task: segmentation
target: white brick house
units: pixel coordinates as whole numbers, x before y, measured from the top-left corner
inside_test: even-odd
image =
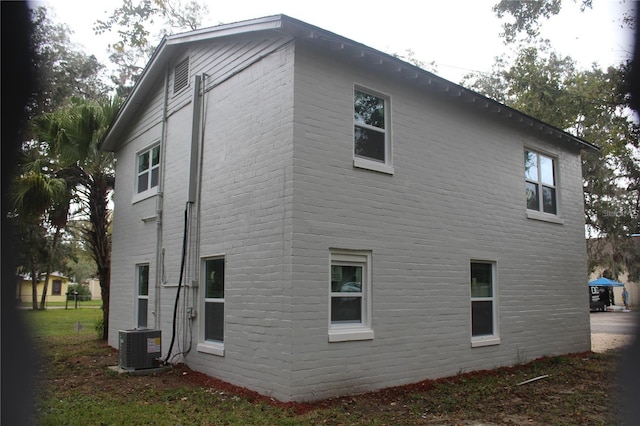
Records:
[[[286,16],[278,15],[170,36],[163,40],[103,141],[103,149],[117,152],[109,344],[118,347],[118,330],[140,327],[162,329],[162,355],[215,377],[282,400],[303,401],[400,385],[467,371],[509,365],[541,356],[590,351],[589,307],[585,291],[587,276],[580,159],[580,149],[595,149],[594,145],[372,48]],[[175,344],[168,356],[179,284]]]

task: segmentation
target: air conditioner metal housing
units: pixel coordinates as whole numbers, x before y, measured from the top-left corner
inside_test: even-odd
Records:
[[[152,368],[157,366],[157,359],[161,357],[161,331],[149,329],[133,329],[129,330],[119,330],[119,368],[126,370],[135,370]]]

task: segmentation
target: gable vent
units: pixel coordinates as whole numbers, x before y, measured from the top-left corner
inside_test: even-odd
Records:
[[[182,89],[188,86],[189,72],[189,60],[188,58],[176,65],[174,72],[174,93],[176,93]]]

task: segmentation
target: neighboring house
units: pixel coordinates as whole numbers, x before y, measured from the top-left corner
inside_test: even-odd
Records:
[[[94,278],[90,278],[82,282],[82,285],[84,285],[88,287],[91,293],[91,299],[94,300],[101,300],[102,297],[99,279]]]
[[[47,293],[46,302],[64,302],[66,299],[66,293],[68,292],[69,278],[58,272],[54,272],[50,274],[47,289]],[[17,276],[17,288],[16,292],[18,301],[22,303],[32,303],[32,282],[31,275],[27,274]],[[44,288],[44,282],[45,274],[41,274],[38,279],[37,288],[37,302],[40,303]]]
[[[119,330],[148,327],[162,330],[163,359],[184,362],[191,368],[281,400],[309,400],[376,389],[511,364],[538,357],[590,350],[589,310],[585,290],[587,276],[580,150],[597,148],[585,141],[389,55],[287,16],[278,15],[170,36],[163,39],[108,132],[101,148],[117,153],[109,332],[109,344],[117,347]],[[177,304],[175,344],[168,355]]]

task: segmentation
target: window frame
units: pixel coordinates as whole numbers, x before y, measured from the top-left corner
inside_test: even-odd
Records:
[[[372,251],[339,249],[331,249],[329,259],[328,296],[328,336],[329,342],[342,342],[347,341],[370,340],[374,338],[374,332],[372,328]],[[360,292],[332,292],[333,266],[354,266],[362,268],[362,283]],[[361,301],[360,322],[332,322],[332,300],[339,297],[360,297]]]
[[[470,302],[469,306],[470,318],[470,327],[471,347],[477,347],[500,344],[499,326],[498,280],[497,273],[498,269],[496,260],[478,259],[470,259],[469,264],[469,290]],[[488,334],[473,334],[473,308],[474,302],[490,302],[491,302],[492,333]],[[491,296],[473,296],[472,288],[473,282],[473,264],[491,265]]]
[[[136,328],[143,329],[148,328],[149,290],[150,268],[149,263],[141,263],[135,265],[136,276],[135,281],[135,320]],[[141,271],[146,267],[146,294],[142,294],[141,289]],[[145,300],[146,306],[146,311],[144,314],[144,324],[142,324],[142,315],[141,302]]]
[[[134,165],[135,169],[134,174],[134,194],[132,202],[134,203],[158,194],[161,178],[162,152],[160,142],[158,141],[136,152]],[[140,159],[145,154],[149,154],[149,165],[142,173],[139,169]],[[140,178],[144,173],[148,174],[146,180],[147,188],[141,191],[139,190]],[[158,160],[156,165],[152,164],[153,160],[153,151],[157,149],[158,151]],[[152,186],[154,170],[157,170],[157,183]]]
[[[391,123],[392,125],[391,114],[391,96],[372,89],[356,84],[353,91],[352,96],[353,124],[352,150],[354,167],[375,171],[392,175],[394,174],[393,161],[392,138]],[[366,123],[360,122],[356,119],[355,108],[355,104],[356,92],[358,92],[378,98],[383,100],[384,120],[384,129]],[[384,149],[385,157],[384,161],[377,160],[373,158],[355,154],[356,140],[356,127],[384,134]]]
[[[563,223],[561,219],[560,196],[559,173],[559,160],[558,156],[552,154],[541,150],[525,146],[524,149],[524,159],[525,201],[526,210],[528,218],[558,223]],[[554,191],[555,212],[546,212],[544,203],[543,188],[550,188]],[[545,183],[542,175],[541,158],[551,160],[553,184]],[[537,178],[533,179],[527,176],[527,153],[531,153],[537,156],[536,162]],[[537,188],[538,200],[536,209],[530,208],[528,204],[527,189],[527,185],[535,185]]]
[[[224,344],[226,328],[225,320],[226,316],[226,306],[225,296],[227,285],[227,264],[225,255],[218,255],[214,256],[209,256],[201,258],[201,294],[202,294],[200,306],[201,314],[199,338],[200,341],[197,346],[197,351],[224,357]],[[224,296],[220,297],[207,297],[207,284],[206,275],[207,267],[206,265],[208,261],[218,261],[222,260],[223,274],[222,291]],[[222,304],[223,308],[222,336],[222,340],[218,340],[206,339],[207,308],[208,303]]]
[[[62,295],[62,280],[60,279],[53,279],[52,282],[52,295]]]

